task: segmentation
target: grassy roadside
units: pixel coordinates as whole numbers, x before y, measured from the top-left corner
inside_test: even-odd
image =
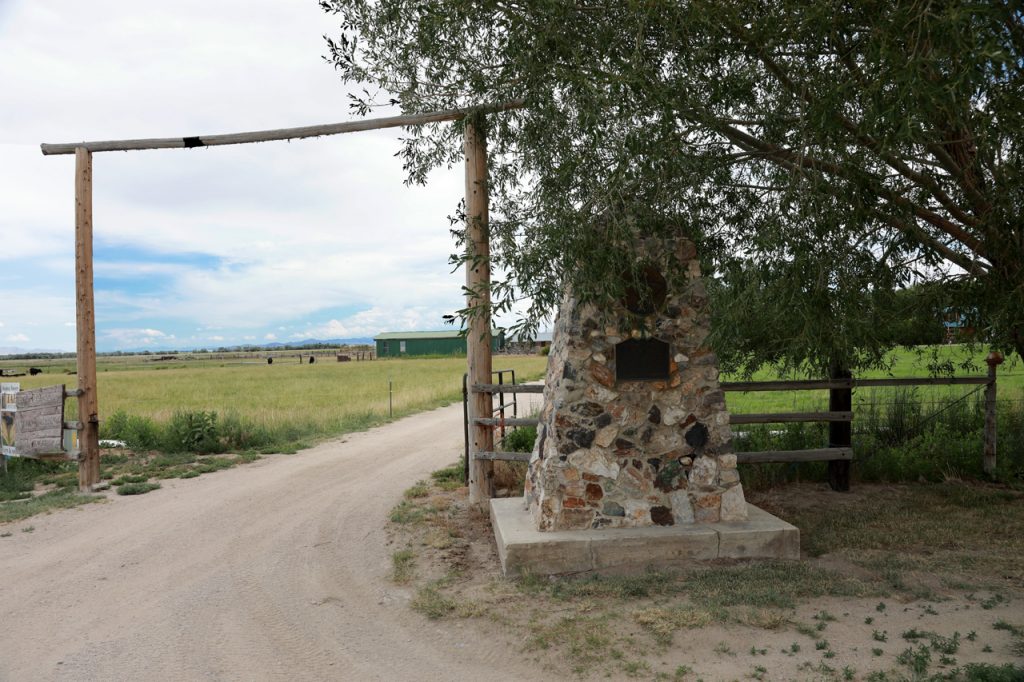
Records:
[[[1024,554],[1024,493],[998,486],[957,483],[859,487],[852,495],[836,495],[819,486],[793,485],[763,495],[754,501],[800,527],[806,556],[802,562],[712,562],[677,571],[614,577],[585,576],[500,578],[488,520],[468,505],[459,466],[453,466],[412,487],[390,515],[389,531],[395,548],[393,581],[410,591],[410,607],[429,620],[469,620],[466,625],[508,642],[511,654],[529,657],[552,673],[586,679],[617,678],[698,680],[741,679],[902,680],[1024,680],[1024,575],[1018,561]]]
[[[100,437],[125,441],[128,448],[103,450],[100,477],[120,495],[138,495],[160,488],[160,480],[194,477],[257,460],[265,454],[292,454],[325,439],[372,428],[398,418],[461,400],[461,376],[466,361],[457,357],[306,365],[244,365],[177,369],[173,373],[127,369],[100,375],[101,404],[115,410],[102,423]],[[0,474],[0,523],[23,519],[41,512],[96,501],[97,497],[77,495],[77,463],[44,462],[14,458],[8,461],[8,474]],[[520,382],[541,377],[546,357],[509,357],[502,367],[513,366]],[[50,385],[53,377],[20,377],[24,384]],[[393,418],[388,415],[387,398],[389,376],[393,390]],[[168,414],[168,405],[183,404],[162,422],[157,415]],[[131,405],[131,413],[118,406]]]

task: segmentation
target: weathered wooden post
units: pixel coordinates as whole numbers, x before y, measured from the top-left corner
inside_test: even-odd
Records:
[[[476,504],[484,503],[492,497],[493,479],[493,461],[476,459],[476,453],[493,451],[493,429],[476,423],[474,419],[492,416],[492,394],[473,392],[473,385],[490,384],[492,374],[490,300],[490,282],[487,169],[486,141],[482,115],[466,117],[464,144],[466,179],[466,239],[467,257],[466,269],[467,307],[474,309],[468,320],[467,339],[467,367],[469,385],[468,418],[471,425],[469,444],[469,490],[470,502]]]
[[[829,460],[828,465],[828,481],[831,489],[835,491],[850,491],[850,472],[851,464],[850,460]],[[829,448],[850,448],[852,444],[852,423],[848,421],[829,421]],[[844,412],[852,410],[852,387],[829,389],[829,411],[834,412]],[[830,373],[831,380],[848,380],[852,378],[851,372],[835,364]]]
[[[95,319],[93,281],[92,171],[92,153],[86,148],[80,147],[75,150],[76,162],[75,190],[76,206],[76,329],[77,333],[76,360],[79,393],[78,398],[78,411],[81,428],[79,435],[79,490],[90,492],[100,479],[100,463],[98,431],[98,401],[96,381]]]
[[[1002,354],[997,351],[991,351],[985,359],[988,366],[988,381],[985,391],[985,433],[983,463],[983,469],[986,474],[993,475],[996,469],[997,459],[997,453],[996,382],[997,367],[1004,361]]]

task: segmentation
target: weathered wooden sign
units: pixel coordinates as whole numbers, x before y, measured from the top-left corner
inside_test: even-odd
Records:
[[[2,388],[0,420],[2,424],[2,454],[9,456],[34,457],[42,455],[60,454],[64,452],[64,414],[65,392],[63,385],[18,392],[18,384],[5,384]]]

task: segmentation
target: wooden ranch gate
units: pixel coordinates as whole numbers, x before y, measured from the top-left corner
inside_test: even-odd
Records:
[[[194,148],[306,138],[450,121],[464,121],[465,191],[467,226],[466,242],[467,254],[466,279],[467,304],[478,312],[469,317],[467,335],[467,370],[472,384],[486,384],[491,378],[489,223],[488,170],[484,118],[487,114],[523,107],[521,100],[494,105],[312,126],[215,135],[65,143],[40,145],[43,155],[74,154],[76,159],[75,182],[75,235],[78,404],[80,433],[79,489],[90,492],[99,482],[99,405],[96,382],[95,315],[93,275],[92,168],[94,152]],[[473,456],[469,470],[470,499],[475,503],[489,499],[493,471],[492,462]],[[494,449],[492,430],[481,425],[471,429],[471,454]],[[468,405],[470,418],[492,413],[491,394],[474,393]]]

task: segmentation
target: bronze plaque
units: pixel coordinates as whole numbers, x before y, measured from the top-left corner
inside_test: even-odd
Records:
[[[620,381],[637,380],[665,380],[669,379],[670,353],[669,343],[656,339],[630,339],[620,343],[615,347],[616,379]]]

